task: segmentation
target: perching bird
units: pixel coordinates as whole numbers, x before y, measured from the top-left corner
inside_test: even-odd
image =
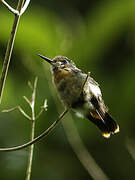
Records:
[[[101,131],[103,136],[107,138],[109,138],[111,134],[115,134],[115,133],[119,132],[119,127],[118,125],[112,117],[108,114],[108,110],[104,103],[104,102],[102,98],[102,94],[98,84],[92,77],[88,77],[84,72],[77,68],[73,61],[68,59],[67,57],[61,56],[57,56],[52,60],[44,56],[39,54],[39,56],[51,64],[52,73],[53,81],[56,87],[61,100],[63,101],[64,105],[68,108],[70,108],[78,114],[79,114],[84,117],[86,117],[98,127]]]

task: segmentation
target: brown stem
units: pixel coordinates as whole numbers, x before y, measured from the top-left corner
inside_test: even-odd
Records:
[[[15,151],[23,149],[37,142],[42,139],[42,138],[47,136],[55,127],[65,115],[70,110],[67,109],[65,110],[64,111],[59,117],[50,127],[37,137],[35,138],[31,141],[29,141],[29,142],[19,146],[8,148],[0,148],[0,152],[4,152]]]
[[[3,92],[4,87],[6,78],[7,76],[9,65],[11,57],[12,52],[13,50],[14,42],[15,38],[18,25],[19,24],[20,16],[19,14],[16,14],[14,20],[14,21],[11,32],[8,43],[5,56],[3,64],[1,76],[0,81],[0,104],[1,104]],[[17,8],[17,9],[20,13],[22,7],[24,3],[24,0],[19,0]]]
[[[20,11],[16,10],[9,5],[6,1],[2,0],[1,1],[5,7],[7,7],[9,11],[15,14],[19,14],[19,12]]]
[[[34,86],[32,94],[31,109],[31,121],[32,119],[31,124],[32,122],[31,127],[31,135],[30,139],[31,141],[34,140],[35,128],[35,100],[36,94],[37,80],[37,76],[35,79]],[[34,149],[34,144],[33,144],[29,147],[30,149],[29,148],[28,160],[28,164],[26,174],[26,180],[30,180],[32,168],[32,164]]]

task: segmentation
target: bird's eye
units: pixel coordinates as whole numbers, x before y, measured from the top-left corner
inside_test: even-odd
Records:
[[[56,63],[56,60],[53,60],[53,63]]]
[[[67,58],[66,60],[65,58],[63,61],[63,64],[67,64],[68,62]]]

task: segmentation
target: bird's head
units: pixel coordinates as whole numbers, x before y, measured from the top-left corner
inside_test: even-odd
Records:
[[[69,60],[67,57],[63,56],[57,56],[54,58],[52,60],[42,55],[38,54],[40,57],[52,65],[52,69],[53,71],[63,69],[71,70],[70,69],[76,68],[76,67],[72,60]]]

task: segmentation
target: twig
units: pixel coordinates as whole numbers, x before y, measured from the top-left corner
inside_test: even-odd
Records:
[[[38,80],[36,76],[34,83],[33,92],[32,92],[31,107],[31,113],[32,111],[31,116],[32,123],[31,121],[32,124],[31,125],[31,133],[30,137],[31,136],[30,138],[31,142],[34,138],[35,130],[35,100],[36,94],[37,80]],[[34,150],[34,145],[33,143],[30,147],[28,157],[28,164],[26,174],[26,180],[30,180],[32,167],[33,154]]]
[[[1,111],[5,113],[6,111],[6,113],[9,112],[13,111],[17,109],[21,112],[23,116],[30,120],[32,120],[30,116],[19,106],[17,106],[10,109],[6,109]]]
[[[28,81],[28,85],[33,92],[33,86],[30,81]]]
[[[3,0],[0,1],[2,2],[4,6],[8,8],[10,12],[14,13],[15,15],[19,15],[19,11],[14,9],[14,8],[11,7],[8,3]]]
[[[29,105],[31,108],[31,103],[29,99],[25,96],[23,96],[24,99]]]
[[[81,94],[84,89],[84,87],[87,82],[90,75],[90,72],[88,72],[85,80],[82,87]]]
[[[48,108],[47,101],[45,98],[43,106],[41,106],[41,110],[40,110],[35,119],[38,119],[43,112],[46,111],[47,111],[47,106]]]
[[[20,17],[22,15],[17,15],[19,14],[15,15],[14,21],[11,32],[8,42],[8,43],[5,56],[3,64],[1,76],[0,81],[0,104],[1,104],[3,92],[4,87],[6,78],[7,76],[9,65],[11,57],[11,56],[13,49],[14,42],[16,34],[17,28],[19,23]],[[24,0],[19,0],[17,7],[17,11],[20,12],[23,5],[24,4]]]
[[[20,15],[22,15],[26,10],[29,5],[30,1],[31,0],[26,0],[24,5],[20,12]]]
[[[29,142],[22,145],[9,148],[0,148],[0,152],[4,152],[15,151],[23,149],[41,140],[42,138],[47,136],[56,126],[60,121],[67,113],[69,111],[67,108],[66,111],[65,109],[63,113],[61,113],[61,114],[55,122],[50,126],[48,126],[50,127],[41,134],[37,137],[35,138],[31,141],[29,141]]]
[[[20,15],[21,16],[26,10],[30,2],[30,0],[25,0],[25,3],[20,12],[17,10],[16,10],[9,5],[6,1],[2,0],[0,0],[3,4],[4,6],[8,8],[10,12],[12,12],[14,14],[19,16]]]

